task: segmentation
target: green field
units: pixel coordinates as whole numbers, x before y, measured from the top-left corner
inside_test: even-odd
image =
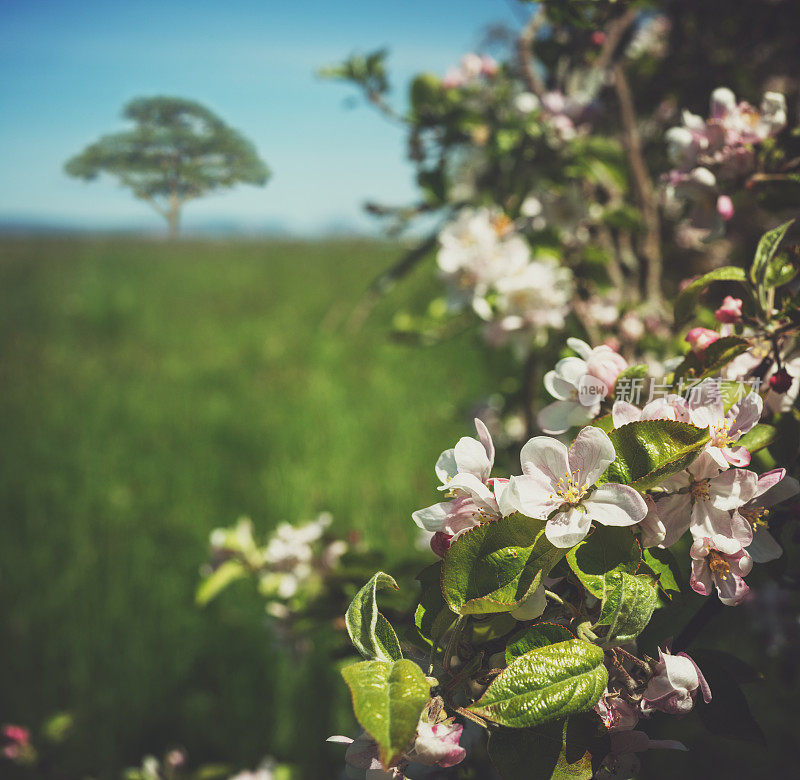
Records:
[[[309,777],[322,777],[325,752],[324,737],[350,724],[345,687],[336,681],[323,647],[308,659],[287,658],[269,639],[260,603],[245,584],[203,612],[192,605],[210,530],[249,513],[261,534],[282,520],[312,519],[321,509],[334,513],[336,531],[359,530],[398,557],[414,545],[410,511],[434,498],[433,462],[440,451],[469,430],[469,405],[492,390],[492,373],[467,336],[421,350],[390,343],[386,330],[399,297],[383,302],[364,328],[351,334],[343,324],[371,277],[400,254],[398,246],[364,241],[302,242],[168,243],[117,239],[4,240],[0,247],[0,504],[2,515],[0,718],[35,727],[55,711],[70,710],[77,716],[75,733],[58,759],[66,778],[90,772],[107,778],[145,753],[182,743],[194,760],[223,760],[253,765],[265,753],[304,764]],[[432,279],[423,272],[399,291],[406,300]]]
[[[110,778],[148,753],[183,744],[194,763],[220,760],[244,768],[267,754],[300,767],[304,779],[329,778],[342,759],[341,747],[323,745],[326,735],[353,731],[349,702],[323,631],[314,638],[314,652],[299,656],[275,641],[251,583],[240,583],[204,611],[194,607],[194,593],[210,530],[249,513],[261,536],[282,520],[308,520],[324,509],[333,512],[336,532],[356,530],[386,553],[390,572],[415,551],[410,511],[434,500],[433,462],[441,450],[469,431],[472,404],[497,390],[513,365],[505,353],[490,357],[466,334],[430,348],[403,347],[387,338],[393,312],[433,282],[431,268],[418,273],[380,303],[364,327],[354,333],[344,325],[370,279],[402,252],[397,245],[365,241],[193,243],[118,239],[3,239],[0,246],[0,506],[3,539],[0,545],[0,720],[38,728],[51,714],[67,710],[76,717],[73,734],[52,758],[48,778]],[[731,650],[752,662],[758,682],[745,687],[753,709],[771,739],[768,750],[745,740],[758,735],[745,723],[739,741],[716,740],[701,729],[699,719],[654,719],[648,727],[653,737],[685,739],[693,753],[653,752],[643,778],[736,776],[757,778],[794,755],[797,671],[765,653],[763,637],[742,629],[754,616],[744,607],[724,610],[697,644]],[[648,651],[666,638],[655,619]],[[755,572],[750,585],[760,588],[768,578]]]

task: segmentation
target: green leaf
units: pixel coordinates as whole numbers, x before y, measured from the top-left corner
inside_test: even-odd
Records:
[[[764,276],[763,286],[768,289],[779,287],[794,279],[798,272],[798,270],[787,255],[783,253],[774,257],[767,265]]]
[[[607,433],[613,430],[614,426],[612,414],[610,413],[596,418],[589,424],[594,427],[597,427]]]
[[[596,626],[608,625],[608,631],[603,641],[606,646],[622,644],[632,641],[647,625],[659,602],[652,578],[645,575],[631,575],[624,572],[618,572],[612,576],[614,581],[603,602],[601,611]]]
[[[586,748],[593,735],[593,724],[584,722],[580,717],[552,721],[535,729],[521,729],[501,728],[493,730],[489,738],[488,751],[492,762],[504,780],[590,780],[593,776],[591,755]]]
[[[764,424],[757,424],[754,428],[742,435],[736,443],[739,446],[745,447],[750,453],[754,453],[770,445],[778,437],[778,432],[776,428],[770,425]]]
[[[512,611],[540,584],[541,580],[564,555],[565,550],[553,546],[544,535],[545,521],[515,515],[481,524],[459,536],[446,553],[442,571],[442,588],[444,599],[453,611],[461,615]]]
[[[750,278],[753,283],[757,285],[763,284],[768,265],[773,258],[781,241],[794,220],[790,220],[763,234],[758,244],[750,271]]]
[[[697,304],[700,294],[712,283],[718,281],[726,281],[747,282],[747,275],[743,269],[733,266],[726,266],[713,270],[694,280],[681,291],[676,300],[674,310],[674,318],[677,325],[689,319]]]
[[[721,337],[707,347],[701,360],[692,352],[687,353],[683,361],[675,371],[675,381],[688,377],[694,382],[710,377],[716,376],[723,367],[750,348],[750,344],[747,340],[737,336]]]
[[[246,570],[242,562],[236,559],[231,559],[224,562],[200,583],[196,592],[195,599],[197,605],[205,606],[233,582],[243,578],[246,574]]]
[[[592,533],[566,553],[566,561],[579,580],[590,593],[600,599],[604,598],[610,586],[616,583],[611,576],[616,572],[623,571],[634,575],[642,562],[642,550],[638,541],[628,528],[597,525]]]
[[[545,622],[536,624],[523,629],[513,637],[507,646],[505,656],[507,664],[532,650],[570,640],[576,637],[567,627],[558,624]]]
[[[615,383],[614,393],[613,396],[619,398],[623,389],[631,380],[644,379],[647,375],[649,368],[647,364],[636,364],[625,369],[619,374]]]
[[[342,675],[351,692],[354,713],[361,726],[378,744],[380,759],[384,769],[392,766],[409,747],[414,739],[420,715],[430,699],[430,686],[421,669],[410,660],[402,659],[394,662],[378,661],[366,661],[345,667],[342,671]]]
[[[680,570],[672,552],[668,549],[655,547],[643,549],[643,559],[645,563],[657,578],[659,586],[668,598],[672,599],[673,595],[681,592],[679,583],[680,577]]]
[[[424,569],[417,577],[422,589],[420,601],[415,613],[415,624],[419,634],[426,643],[432,646],[438,642],[456,618],[444,600],[441,589],[441,573],[442,565],[441,561]]]
[[[606,686],[608,677],[603,661],[603,651],[595,645],[576,639],[535,649],[516,659],[493,680],[482,697],[468,708],[473,713],[504,726],[519,728],[535,726],[553,719],[589,709],[597,702]]]
[[[399,590],[396,582],[391,576],[383,572],[377,572],[355,596],[346,613],[345,620],[347,629],[354,646],[366,659],[387,661],[402,659],[402,654],[397,636],[389,621],[377,610],[377,590],[389,588]]]
[[[687,423],[668,420],[649,420],[629,423],[614,430],[608,434],[615,448],[616,458],[603,475],[603,481],[627,484],[642,492],[658,485],[668,477],[685,469],[698,455],[709,439],[708,430],[699,428]]]

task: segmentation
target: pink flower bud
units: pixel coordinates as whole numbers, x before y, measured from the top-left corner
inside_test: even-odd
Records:
[[[624,358],[608,346],[603,345],[594,349],[588,359],[586,371],[588,375],[597,379],[605,385],[608,395],[612,392],[617,378],[621,372],[627,368],[627,363]]]
[[[734,216],[734,208],[733,203],[730,197],[726,195],[720,195],[717,200],[716,208],[718,213],[723,220],[728,221]]]
[[[593,44],[597,46],[602,46],[606,40],[606,36],[605,32],[599,30],[592,33],[591,39]]]
[[[438,556],[443,558],[445,554],[450,547],[452,542],[452,535],[439,531],[435,532],[430,541],[431,550]]]
[[[769,379],[770,388],[776,393],[781,394],[788,392],[792,385],[793,378],[784,367],[782,368]]]
[[[717,320],[722,323],[735,323],[740,321],[742,317],[742,300],[730,296],[726,296],[721,306],[715,311],[714,315]]]
[[[28,730],[22,727],[11,724],[3,726],[2,732],[5,737],[12,742],[22,745],[28,744],[30,739],[30,734]]]
[[[690,345],[691,349],[698,357],[702,356],[709,345],[720,338],[719,333],[703,327],[695,327],[689,331],[684,340]]]

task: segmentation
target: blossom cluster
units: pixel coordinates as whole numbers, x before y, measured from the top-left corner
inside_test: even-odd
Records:
[[[481,55],[471,52],[464,55],[458,65],[449,68],[442,79],[442,85],[446,88],[459,88],[469,86],[479,82],[481,78],[490,79],[498,73],[499,65],[495,59],[489,55]]]
[[[348,549],[347,543],[342,539],[326,538],[326,532],[332,521],[330,513],[321,513],[315,520],[296,526],[286,522],[279,524],[263,546],[255,540],[252,520],[242,517],[232,528],[217,528],[210,535],[211,561],[203,572],[204,580],[197,594],[201,594],[223,566],[238,566],[242,573],[248,572],[257,575],[260,593],[267,599],[267,611],[275,618],[284,619],[290,616],[292,603],[308,597],[317,589],[320,579],[337,566],[340,558]]]
[[[751,454],[736,442],[759,422],[764,406],[760,395],[750,392],[726,411],[717,381],[709,379],[699,384],[688,400],[676,394],[657,399],[640,408],[625,401],[615,400],[610,414],[613,429],[642,420],[671,420],[709,430],[709,440],[700,454],[685,470],[673,475],[642,497],[633,487],[612,482],[596,483],[617,456],[611,439],[600,427],[584,426],[569,448],[555,438],[540,435],[529,440],[521,449],[521,476],[491,477],[495,451],[487,426],[475,419],[479,439],[465,437],[439,457],[435,470],[449,499],[412,513],[416,525],[433,535],[430,546],[441,556],[461,533],[483,522],[517,513],[547,521],[545,535],[555,547],[573,547],[587,535],[592,522],[613,526],[637,526],[642,546],[667,548],[691,531],[692,589],[705,596],[715,588],[723,604],[738,605],[749,591],[744,579],[754,562],[766,562],[780,556],[781,548],[767,530],[767,509],[800,493],[800,484],[780,467],[759,475],[748,469]],[[560,397],[539,420],[558,420],[558,433],[593,419],[626,363],[608,347],[593,348],[572,338],[571,345],[584,357],[564,359],[544,380],[551,393]],[[580,399],[587,394],[595,401],[590,405]]]
[[[447,284],[451,309],[458,310],[469,307],[485,322],[487,339],[494,344],[504,343],[514,333],[540,341],[546,337],[547,329],[563,329],[572,291],[572,274],[550,257],[532,257],[530,248],[511,220],[496,208],[464,208],[454,221],[444,227],[439,236],[438,267]]]
[[[668,130],[666,134],[669,155],[674,167],[666,176],[668,202],[672,200],[687,201],[692,204],[691,221],[696,227],[709,230],[712,234],[718,232],[722,222],[731,219],[734,213],[734,206],[730,195],[719,189],[721,184],[734,181],[753,172],[755,165],[756,147],[767,139],[777,135],[787,124],[786,102],[784,95],[777,92],[766,92],[758,110],[745,101],[738,101],[730,89],[721,86],[712,93],[710,101],[710,115],[706,120],[688,111],[683,112],[683,124]]]

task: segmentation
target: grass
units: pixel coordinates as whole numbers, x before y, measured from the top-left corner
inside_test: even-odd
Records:
[[[426,350],[390,344],[385,335],[397,299],[383,303],[363,330],[351,335],[341,326],[370,277],[399,254],[398,246],[360,241],[310,242],[168,243],[99,239],[5,239],[0,246],[0,461],[2,644],[0,687],[4,719],[35,726],[59,709],[76,715],[76,730],[58,761],[65,777],[111,777],[147,752],[183,743],[195,761],[223,760],[252,765],[265,753],[302,763],[309,777],[324,777],[324,736],[349,724],[345,687],[334,681],[324,646],[305,660],[289,658],[268,641],[258,601],[244,586],[221,607],[195,610],[193,596],[210,529],[249,513],[262,534],[281,520],[302,520],[329,509],[340,532],[355,528],[395,552],[414,544],[409,512],[433,496],[432,464],[442,448],[467,432],[469,404],[492,390],[492,372],[466,336]],[[423,274],[404,286],[400,297],[410,297],[431,278]]]
[[[0,241],[0,639],[0,720],[36,727],[58,710],[75,714],[74,733],[55,756],[51,778],[112,778],[146,754],[183,744],[194,762],[225,761],[242,768],[269,754],[302,767],[303,778],[324,779],[341,763],[341,749],[323,745],[326,735],[353,731],[348,697],[331,656],[334,647],[321,632],[310,655],[299,656],[278,645],[265,627],[261,602],[244,583],[205,610],[194,608],[193,597],[210,530],[249,513],[262,535],[281,520],[303,520],[329,509],[340,533],[357,529],[398,563],[414,542],[410,511],[434,499],[432,465],[440,451],[470,430],[471,403],[497,390],[510,366],[503,355],[489,356],[465,335],[424,350],[399,346],[386,339],[393,310],[433,282],[429,272],[419,273],[381,303],[363,330],[351,334],[342,326],[370,277],[400,254],[392,244],[346,241],[318,242],[170,243],[118,239],[6,239]],[[684,739],[692,754],[658,750],[645,757],[645,777],[778,776],[795,753],[796,664],[766,655],[764,633],[752,633],[753,611],[724,609],[696,645],[730,650],[752,662],[758,680],[744,689],[768,737],[767,748],[749,742],[758,732],[745,722],[738,740],[720,740],[703,731],[698,718],[656,718],[647,725],[652,737]],[[777,564],[797,583],[798,538]],[[642,646],[649,652],[670,633],[655,620]],[[766,569],[750,576],[753,588],[765,587]]]

